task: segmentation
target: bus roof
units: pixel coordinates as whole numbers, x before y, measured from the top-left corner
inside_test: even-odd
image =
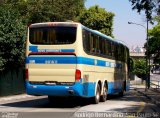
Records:
[[[68,26],[68,25],[79,26],[77,25],[81,23],[71,22],[44,22],[42,23],[35,23],[30,25],[29,27],[38,27],[51,26],[61,25]]]
[[[71,21],[68,21],[64,22],[50,22],[36,23],[30,25],[29,27],[38,27],[51,26],[55,26],[59,24],[61,25],[68,26],[68,25],[77,26],[79,25],[83,27],[82,28],[86,29],[87,30],[88,30],[93,33],[101,36],[108,39],[109,40],[122,45],[128,48],[127,46],[123,41],[115,39],[100,32],[96,30],[91,29],[85,26],[80,23]]]
[[[109,40],[122,45],[128,48],[125,42],[124,42],[120,40],[115,39],[100,32],[96,30],[89,29],[88,27],[82,25],[83,28],[92,32],[95,34],[96,34],[108,39]]]

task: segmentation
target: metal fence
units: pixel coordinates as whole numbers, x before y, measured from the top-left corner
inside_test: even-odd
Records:
[[[152,90],[160,92],[160,75],[158,73],[155,77],[155,75],[151,75],[151,77],[150,86]]]
[[[20,94],[25,92],[25,84],[24,73],[24,69],[20,68],[19,69],[13,70],[9,70],[4,72],[0,72],[0,96],[6,96],[11,95]]]
[[[150,83],[151,87],[156,89],[160,89],[160,81],[152,80]]]

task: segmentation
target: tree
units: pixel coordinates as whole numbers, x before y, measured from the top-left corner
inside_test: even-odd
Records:
[[[22,20],[20,16],[18,11],[14,9],[11,6],[5,5],[1,6],[0,7],[0,43],[0,69],[1,71],[9,68],[11,69],[20,66],[24,59],[25,40],[26,38],[26,27],[23,25]]]
[[[155,63],[159,63],[160,65],[160,21],[159,17],[156,18],[158,22],[158,24],[151,29],[149,31],[149,38],[150,36],[148,43],[149,46],[148,49],[150,56],[153,55],[155,55],[153,57],[155,61]],[[146,48],[146,43],[145,46]]]
[[[27,19],[27,23],[43,22],[52,21],[62,21],[71,20],[75,20],[76,18],[79,14],[81,10],[82,9],[84,8],[84,4],[85,0],[50,0],[6,0],[6,3],[9,4],[13,5],[14,8],[18,9],[20,13],[23,18],[23,19]]]
[[[141,13],[141,11],[145,11],[146,17],[147,19],[151,20],[153,12],[158,13],[156,14],[160,14],[160,7],[159,3],[160,5],[160,0],[128,0],[132,3],[133,9],[136,9],[138,13]]]
[[[102,8],[98,8],[100,7],[96,5],[97,6],[93,6],[91,7],[87,10],[88,9],[83,10],[79,17],[78,16],[78,21],[82,23],[84,25],[92,29],[97,30],[107,35],[112,36],[114,35],[112,34],[113,28],[113,20],[114,14],[110,12],[104,11],[106,10]]]
[[[133,73],[138,76],[138,77],[142,79],[142,84],[143,82],[143,80],[147,79],[146,78],[147,72],[147,68],[146,61],[143,59],[134,59],[134,64]]]
[[[26,28],[27,24],[38,22],[59,21],[71,20],[75,20],[78,15],[80,14],[82,8],[83,9],[84,8],[84,4],[85,0],[33,0],[0,0],[0,52],[0,70],[3,70],[12,67],[14,68],[15,66],[18,67],[22,61],[22,59],[24,63],[25,46]]]

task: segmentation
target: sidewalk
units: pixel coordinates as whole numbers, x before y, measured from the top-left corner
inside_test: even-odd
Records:
[[[25,94],[19,94],[21,95],[16,95],[8,96],[0,97],[0,102],[6,102],[15,100],[19,100],[27,98],[29,98],[33,97],[33,96]]]
[[[159,91],[155,91],[155,90],[151,88],[149,89],[145,89],[145,85],[132,85],[131,88],[135,90],[139,93],[143,95],[149,99],[150,101],[151,99],[151,102],[155,104],[159,107],[160,107],[160,89]]]

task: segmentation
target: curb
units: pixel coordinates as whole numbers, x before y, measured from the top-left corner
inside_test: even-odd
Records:
[[[18,95],[8,96],[0,97],[0,102],[3,102],[10,101],[23,99],[33,97],[33,96],[25,94],[22,94]]]
[[[159,100],[155,100],[157,99],[152,98],[146,94],[142,92],[137,90],[138,89],[133,89],[136,91],[146,97],[150,100],[151,100],[151,102],[159,107],[160,107],[160,103],[157,101]]]

